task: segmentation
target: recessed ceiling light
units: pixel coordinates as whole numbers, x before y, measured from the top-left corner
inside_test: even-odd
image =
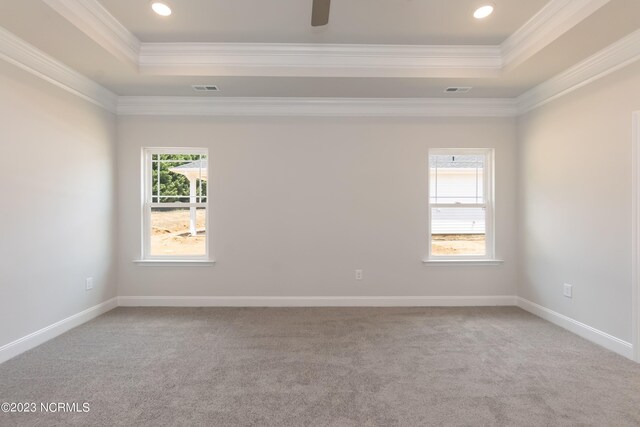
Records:
[[[165,3],[157,1],[152,1],[151,6],[152,10],[159,15],[163,16],[167,16],[171,15],[172,11],[170,7]]]
[[[494,9],[495,8],[491,5],[484,5],[478,8],[477,8],[473,15],[476,19],[482,19],[487,17],[493,13]]]

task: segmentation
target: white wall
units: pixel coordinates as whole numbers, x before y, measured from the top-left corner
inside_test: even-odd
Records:
[[[520,296],[626,341],[632,341],[631,236],[631,148],[632,112],[640,109],[640,64],[635,64],[580,89],[521,117],[519,121],[519,172],[521,265]],[[575,285],[573,299],[563,298],[562,287],[565,282]]]
[[[142,117],[119,117],[118,127],[119,203],[120,230],[118,268],[119,295],[128,296],[433,296],[514,295],[516,287],[515,206],[515,119],[505,118],[420,119],[326,118],[284,118]],[[182,146],[209,147],[210,169],[212,252],[217,261],[214,267],[144,267],[131,263],[140,257],[140,159],[142,146]],[[506,261],[501,266],[434,267],[421,263],[427,252],[428,147],[492,147],[496,148],[497,255]],[[364,269],[364,281],[354,281],[354,269]]]
[[[0,342],[1,346],[115,296],[117,291],[114,272],[115,226],[114,168],[116,127],[114,115],[0,60],[0,201]],[[92,292],[84,291],[86,276],[94,276],[95,283]]]

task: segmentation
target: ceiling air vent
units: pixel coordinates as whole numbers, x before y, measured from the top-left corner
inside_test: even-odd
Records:
[[[470,91],[471,89],[471,87],[447,87],[444,92],[447,93],[466,93]]]
[[[194,91],[201,92],[218,92],[221,90],[215,85],[191,85],[194,90]]]

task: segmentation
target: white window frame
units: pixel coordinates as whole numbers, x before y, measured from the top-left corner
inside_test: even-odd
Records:
[[[452,149],[438,149],[429,149],[427,163],[428,167],[427,182],[428,193],[427,202],[428,256],[427,261],[441,261],[445,262],[464,261],[477,262],[486,261],[499,261],[495,259],[495,215],[494,178],[495,174],[494,167],[494,149],[490,148],[484,148],[472,149],[468,148]],[[484,203],[466,204],[461,204],[431,203],[431,172],[430,159],[432,155],[485,155],[485,164],[483,170],[483,189]],[[485,255],[436,255],[432,254],[432,223],[431,219],[432,213],[432,208],[485,208]]]
[[[153,155],[177,154],[204,155],[207,160],[208,176],[211,176],[210,171],[211,163],[209,157],[207,148],[153,147],[144,147],[142,150],[142,205],[142,243],[141,241],[142,252],[141,261],[148,261],[153,263],[160,262],[205,262],[212,261],[210,258],[209,242],[210,231],[209,222],[209,194],[210,184],[207,180],[206,192],[205,196],[206,202],[193,203],[190,201],[187,203],[156,203],[152,202],[153,178],[152,169],[153,165],[152,158]],[[205,218],[205,255],[151,255],[151,210],[158,207],[177,208],[204,208],[206,213]]]

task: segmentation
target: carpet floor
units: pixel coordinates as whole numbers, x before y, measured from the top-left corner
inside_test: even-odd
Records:
[[[89,404],[89,412],[56,412],[0,413],[0,425],[165,426],[640,426],[640,365],[584,340],[516,307],[488,308],[118,308],[0,365],[0,402],[68,403]]]

